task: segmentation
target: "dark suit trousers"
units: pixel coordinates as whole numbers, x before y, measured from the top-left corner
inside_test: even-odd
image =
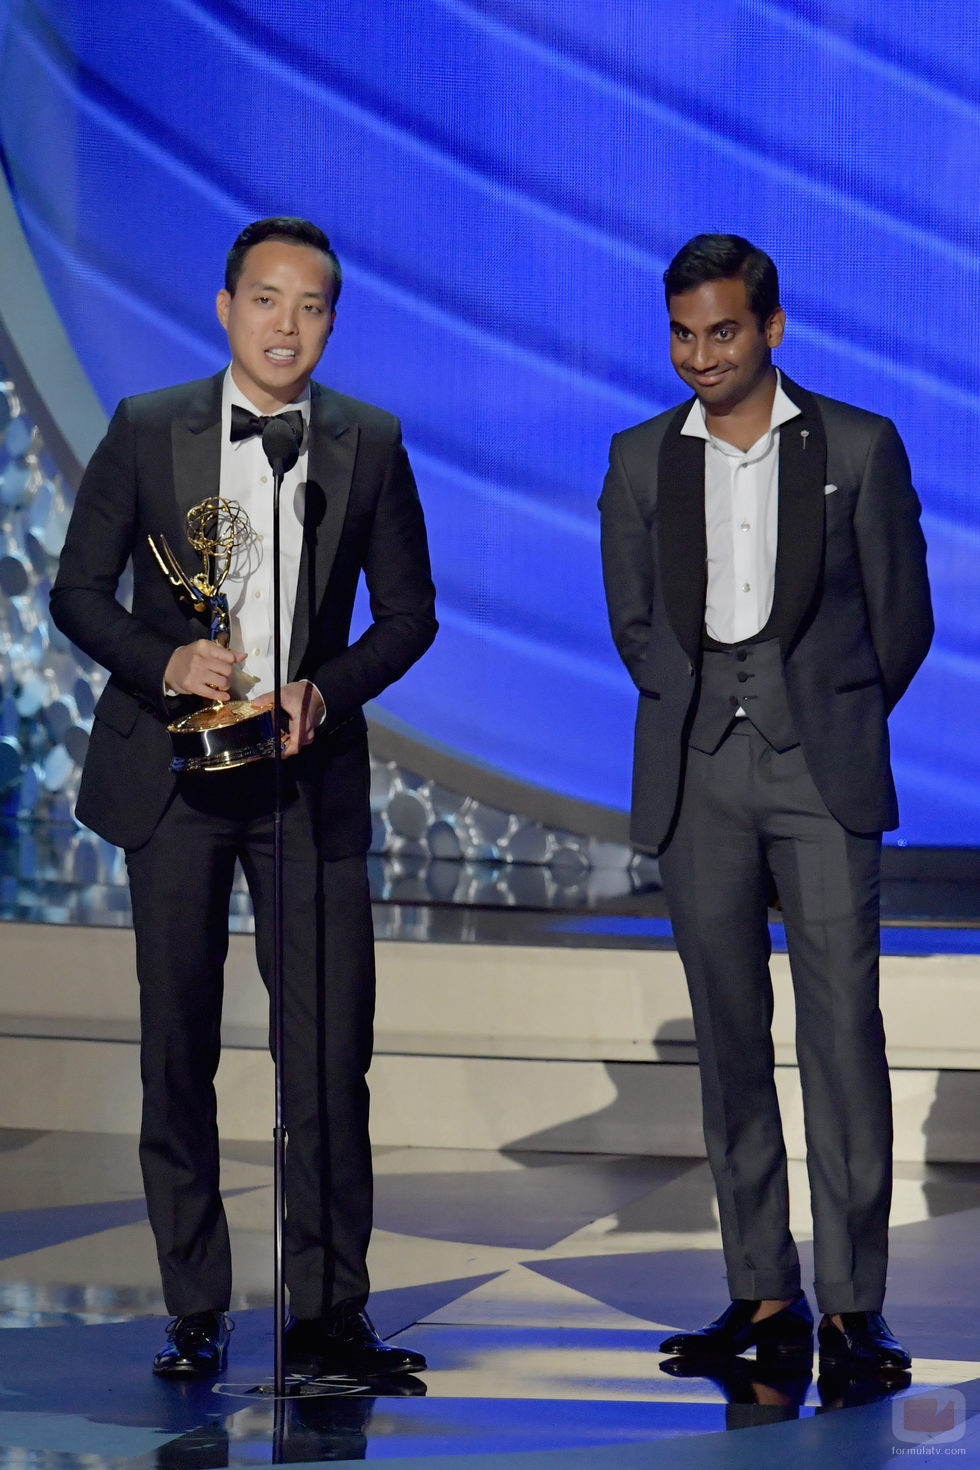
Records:
[[[700,1067],[706,1146],[716,1186],[730,1292],[733,1299],[788,1298],[800,1288],[800,1264],[789,1228],[786,1157],[775,1087],[767,896],[770,871],[780,894],[796,1003],[796,1042],[802,1087],[814,1237],[816,1296],[821,1311],[880,1310],[884,1296],[891,1183],[891,1103],[878,991],[880,837],[851,835],[831,816],[812,782],[800,746],[778,754],[747,721],[740,720],[712,756],[689,748],[682,805],[676,830],[660,861],[664,888],[691,996]]]
[[[128,853],[141,1001],[143,1106],[140,1152],[150,1222],[155,1235],[167,1307],[175,1315],[229,1307],[231,1266],[226,1219],[219,1192],[219,1161],[214,1078],[219,1059],[224,960],[227,952],[229,899],[237,859],[241,861],[253,900],[258,965],[268,988],[273,968],[273,866],[272,767],[264,764],[187,778],[148,843]],[[372,1219],[372,1177],[368,1133],[367,1071],[371,1055],[375,985],[370,903],[363,855],[325,863],[316,853],[305,806],[288,779],[284,817],[284,1113],[287,1132],[285,1270],[292,1312],[305,1318],[320,1315],[341,1300],[363,1304],[369,1291],[365,1260]]]

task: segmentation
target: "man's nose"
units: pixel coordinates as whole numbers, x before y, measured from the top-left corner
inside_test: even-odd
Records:
[[[298,329],[298,313],[292,308],[285,306],[281,309],[277,322],[277,330],[286,335],[294,335]]]
[[[693,343],[689,361],[692,368],[699,371],[714,364],[714,346],[711,339],[697,339]]]

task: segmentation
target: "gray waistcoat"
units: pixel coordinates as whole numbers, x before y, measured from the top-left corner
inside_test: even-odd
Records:
[[[740,705],[755,727],[778,752],[799,744],[788,702],[779,641],[774,638],[765,641],[705,649],[703,653],[699,700],[689,739],[689,745],[709,754],[715,751],[727,732]]]

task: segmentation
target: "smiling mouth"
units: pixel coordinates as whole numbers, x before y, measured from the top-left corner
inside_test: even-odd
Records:
[[[271,348],[265,350],[265,356],[274,363],[290,364],[296,361],[296,354],[294,350],[281,348]]]

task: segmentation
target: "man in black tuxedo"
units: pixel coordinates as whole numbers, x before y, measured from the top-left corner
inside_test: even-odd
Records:
[[[882,1320],[891,1182],[891,1103],[878,994],[880,845],[882,831],[898,825],[886,720],[927,652],[933,628],[919,509],[904,448],[891,421],[799,388],[775,370],[770,357],[785,328],[775,267],[768,257],[737,236],[701,235],[682,248],[665,273],[672,364],[696,398],[614,437],[600,503],[606,592],[614,641],[638,688],[631,834],[636,845],[659,853],[663,883],[691,997],[700,1066],[706,1145],[716,1187],[732,1305],[707,1328],[666,1338],[663,1350],[688,1356],[735,1355],[751,1345],[774,1359],[812,1352],[812,1321],[789,1228],[786,1159],[774,1082],[767,904],[774,885],[783,910],[797,1009],[797,1048],[804,1099],[822,1365],[903,1371],[911,1360]]]
[[[282,491],[283,649],[288,649],[285,756],[284,1118],[287,1131],[285,1268],[292,1315],[286,1334],[286,1365],[301,1370],[383,1374],[424,1368],[422,1357],[381,1343],[364,1311],[369,1286],[365,1260],[373,1213],[366,1074],[373,1044],[374,960],[365,856],[370,842],[369,761],[362,705],[407,671],[435,636],[434,599],[422,512],[395,417],[310,381],[333,326],[341,270],[325,234],[307,221],[277,217],[248,225],[231,248],[217,309],[231,346],[231,367],[217,376],[122,401],[81,483],[51,599],[58,627],[111,673],[96,710],[76,811],[83,822],[127,851],[141,1000],[143,1107],[140,1156],[171,1325],[154,1367],[159,1374],[211,1375],[225,1366],[231,1279],[228,1233],[219,1188],[215,1092],[228,909],[236,859],[241,861],[252,895],[259,967],[268,986],[273,966],[273,791],[271,760],[231,770],[173,776],[167,723],[189,708],[242,695],[271,704],[271,474],[259,440],[266,418],[287,409],[301,435],[299,460]],[[165,538],[191,576],[202,568],[184,535],[188,508],[215,494],[244,506],[254,531],[224,584],[231,608],[231,646],[221,646],[161,573],[147,540]],[[363,570],[374,621],[349,645],[353,600]],[[132,612],[116,600],[117,584],[130,556],[133,563]]]

